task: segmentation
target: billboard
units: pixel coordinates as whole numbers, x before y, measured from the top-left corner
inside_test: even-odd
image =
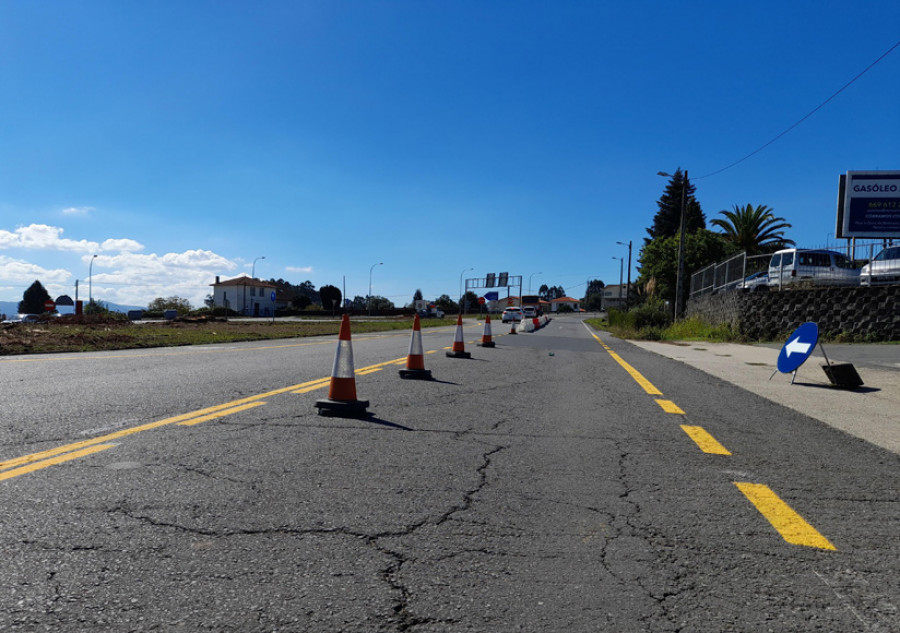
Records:
[[[864,237],[871,238],[885,238],[900,237],[900,171],[850,171],[840,177],[836,238]]]

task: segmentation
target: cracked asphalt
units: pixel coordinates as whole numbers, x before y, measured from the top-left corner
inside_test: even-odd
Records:
[[[576,318],[559,318],[533,334],[507,335],[508,327],[494,323],[496,349],[477,348],[481,326],[466,327],[468,360],[447,358],[442,350],[453,342],[453,327],[422,333],[434,381],[401,380],[390,361],[406,358],[409,334],[353,336],[355,368],[381,367],[356,379],[359,397],[372,403],[364,420],[318,416],[313,404],[326,390],[289,389],[329,375],[336,341],[288,341],[0,361],[4,406],[0,443],[0,499],[2,541],[0,631],[302,631],[320,632],[588,631],[643,632],[900,631],[900,474],[898,456],[684,365],[600,333],[601,341],[663,392],[655,398],[646,392]],[[735,482],[765,483],[835,546],[833,551],[792,544],[736,489]],[[732,451],[730,456],[705,454],[682,430],[681,424],[701,425]],[[255,406],[186,426],[194,412],[246,400]],[[25,472],[23,467],[86,449],[95,451]],[[685,410],[682,416],[665,412],[655,399],[668,398]]]

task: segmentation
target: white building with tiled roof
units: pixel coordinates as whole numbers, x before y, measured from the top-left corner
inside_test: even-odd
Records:
[[[223,281],[216,275],[216,282],[212,285],[214,306],[227,308],[243,315],[254,316],[274,316],[275,304],[271,298],[276,289],[274,284],[243,275],[236,278]]]

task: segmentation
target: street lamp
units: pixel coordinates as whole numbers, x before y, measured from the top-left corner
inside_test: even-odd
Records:
[[[265,259],[265,256],[256,257],[253,261],[251,272],[251,278],[255,280],[255,264],[257,260],[261,259]]]
[[[464,299],[462,287],[462,280],[463,276],[466,272],[474,270],[474,266],[469,268],[465,269],[460,273],[459,290],[459,298],[460,296],[459,305],[459,313],[462,314],[463,299]]]
[[[536,272],[529,275],[529,282],[528,286],[529,294],[531,293],[532,289],[532,279],[534,275],[544,274],[541,272]]]
[[[631,277],[632,247],[632,241],[631,240],[626,244],[620,241],[615,242],[619,245],[627,246],[628,250],[628,265],[627,274],[626,297],[626,304],[627,306],[630,295]]]
[[[619,307],[621,307],[622,299],[622,293],[623,271],[623,263],[624,261],[622,257],[613,256],[612,259],[620,261],[620,272],[619,295]]]
[[[371,316],[371,307],[372,285],[372,277],[374,268],[379,265],[383,265],[383,261],[372,265],[370,269],[370,277],[368,297],[367,303],[369,308],[369,312]]]
[[[91,259],[89,267],[89,305],[92,305],[92,269],[93,261],[99,256],[96,254],[94,254]]]
[[[678,263],[676,283],[674,317],[677,321],[680,315],[680,307],[683,284],[684,266],[685,230],[686,200],[686,193],[688,178],[688,171],[684,170],[682,184],[681,213],[679,235],[680,233],[678,256]],[[675,177],[665,172],[659,171],[657,175],[670,178]]]

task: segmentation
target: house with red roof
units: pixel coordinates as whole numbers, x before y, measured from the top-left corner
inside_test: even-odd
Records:
[[[272,295],[276,290],[276,286],[268,282],[243,275],[232,279],[221,281],[219,276],[216,276],[216,282],[211,285],[213,289],[213,303],[215,307],[223,307],[248,316],[273,316],[276,305],[272,300]]]

